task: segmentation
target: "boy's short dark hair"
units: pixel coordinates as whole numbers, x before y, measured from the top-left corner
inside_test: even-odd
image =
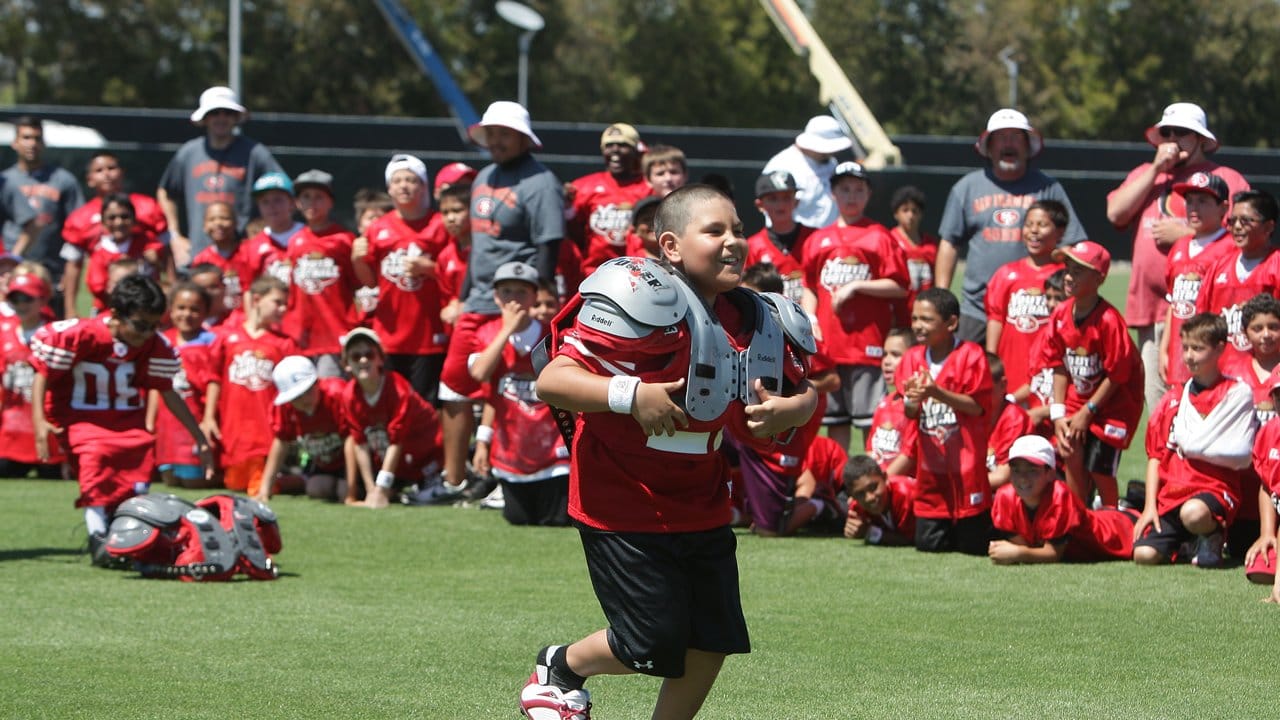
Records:
[[[891,211],[894,213],[903,205],[909,202],[916,204],[923,211],[926,207],[925,203],[926,197],[924,192],[914,185],[907,185],[901,187],[894,191],[890,203]]]
[[[886,335],[885,339],[898,338],[904,340],[908,348],[915,346],[915,336],[913,331],[908,327],[896,327],[890,329]]]
[[[652,228],[654,224],[654,219],[662,199],[655,196],[649,196],[639,200],[632,209],[631,224],[632,228],[635,228],[642,224],[647,224]]]
[[[852,494],[853,484],[860,478],[870,475],[882,478],[886,477],[884,472],[874,459],[867,455],[856,455],[849,458],[845,466],[842,478],[846,493]]]
[[[447,198],[457,200],[465,206],[469,207],[471,198],[471,184],[452,184],[441,190],[437,203]]]
[[[132,274],[121,279],[110,294],[108,304],[114,316],[118,318],[128,318],[138,314],[157,315],[164,313],[167,307],[167,299],[161,286],[152,278],[139,274]]]
[[[254,280],[249,288],[251,296],[259,297],[267,294],[273,291],[279,291],[287,294],[289,289],[286,283],[273,275],[267,274],[263,274]]]
[[[692,208],[695,204],[715,200],[730,200],[719,188],[704,184],[690,184],[677,189],[667,196],[659,205],[655,220],[655,232],[658,237],[669,231],[678,235],[682,234],[692,218]]]
[[[1277,206],[1277,202],[1271,194],[1259,189],[1251,189],[1238,192],[1232,197],[1233,208],[1242,203],[1248,204],[1258,212],[1263,222],[1277,220],[1280,210]]]
[[[120,160],[118,156],[113,152],[106,150],[100,150],[94,152],[86,163],[85,170],[87,174],[95,161],[100,158],[109,158],[116,161],[119,165]]]
[[[1065,268],[1061,268],[1053,273],[1044,280],[1044,290],[1053,290],[1064,293],[1065,291],[1065,278],[1066,272]]]
[[[1247,327],[1257,315],[1269,314],[1280,320],[1280,300],[1269,293],[1263,292],[1246,301],[1241,307],[1242,321],[1242,327]]]
[[[935,287],[921,291],[916,297],[916,302],[926,302],[932,305],[944,320],[959,316],[960,312],[959,302],[955,295],[945,288]]]
[[[1228,333],[1226,321],[1219,313],[1198,313],[1185,321],[1181,327],[1180,333],[1183,338],[1191,339],[1211,345],[1224,345],[1228,338]]]
[[[780,294],[784,294],[786,284],[774,264],[766,262],[760,262],[745,269],[741,283],[746,286],[750,286],[760,292],[768,292]]]
[[[1070,219],[1070,215],[1065,205],[1059,201],[1048,199],[1042,199],[1035,202],[1029,206],[1024,217],[1029,214],[1033,210],[1039,210],[1045,213],[1056,228],[1063,230],[1068,226]]]
[[[642,173],[647,178],[653,165],[673,163],[679,165],[683,172],[687,172],[687,161],[684,152],[676,147],[663,144],[656,144],[649,147],[642,159]]]
[[[385,213],[394,209],[394,203],[385,191],[377,188],[361,188],[356,191],[353,200],[353,209],[357,219],[367,210],[372,208],[381,210]]]
[[[207,313],[212,305],[212,298],[208,291],[203,287],[189,280],[180,282],[174,286],[170,294],[169,299],[170,307],[178,295],[183,292],[189,292],[197,295]]]
[[[33,128],[39,130],[43,135],[43,119],[32,115],[22,115],[15,118],[11,121],[15,131],[20,128]]]

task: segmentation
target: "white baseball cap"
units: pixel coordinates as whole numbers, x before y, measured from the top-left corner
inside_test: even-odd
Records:
[[[819,115],[811,118],[807,123],[803,132],[796,136],[795,144],[802,149],[821,154],[830,155],[852,147],[852,141],[844,132],[838,121],[832,115]]]
[[[284,358],[276,364],[272,372],[272,378],[278,392],[273,404],[278,406],[285,404],[301,396],[317,382],[318,374],[315,366],[309,358],[298,355],[292,355]]]
[[[199,124],[210,111],[217,109],[225,109],[240,113],[243,117],[248,115],[247,109],[241,104],[235,91],[228,87],[222,86],[215,86],[207,89],[201,94],[198,108],[191,114],[191,122]]]
[[[1008,457],[1010,461],[1019,458],[1040,466],[1052,468],[1056,466],[1056,453],[1051,443],[1045,438],[1039,435],[1025,435],[1016,439],[1010,447]]]
[[[1210,144],[1205,149],[1206,153],[1216,151],[1220,145],[1216,138],[1207,128],[1207,117],[1205,112],[1199,105],[1192,103],[1181,102],[1171,104],[1164,109],[1161,120],[1146,130],[1145,137],[1152,146],[1158,146],[1163,140],[1160,135],[1160,129],[1164,127],[1175,127],[1188,129],[1209,140]]]
[[[981,133],[974,146],[976,151],[983,157],[989,157],[987,146],[989,135],[993,132],[1004,129],[1018,129],[1027,133],[1031,158],[1037,156],[1043,148],[1043,139],[1040,133],[1032,127],[1026,115],[1012,108],[1003,108],[990,115],[985,131]]]
[[[542,148],[542,143],[532,130],[528,110],[518,103],[511,101],[494,101],[486,110],[479,123],[468,128],[468,134],[472,141],[481,146],[485,145],[483,128],[490,126],[498,126],[510,128],[529,137],[535,148]]]
[[[384,173],[385,182],[389,187],[393,174],[400,170],[408,170],[418,177],[424,185],[428,185],[428,171],[424,162],[415,156],[408,154],[394,154],[386,166]]]

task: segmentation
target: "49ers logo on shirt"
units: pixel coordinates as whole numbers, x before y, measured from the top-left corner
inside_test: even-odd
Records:
[[[945,443],[950,436],[958,429],[957,417],[953,408],[946,404],[932,399],[927,399],[921,408],[919,421],[920,431],[933,438],[940,444]]]
[[[341,276],[340,269],[334,259],[319,252],[312,252],[305,256],[298,258],[293,270],[294,283],[305,292],[312,295],[317,295],[337,282]]]
[[[992,218],[994,223],[1001,227],[1021,227],[1022,223],[1022,214],[1020,210],[1012,209],[1002,209],[994,212]]]
[[[326,464],[333,460],[337,452],[342,449],[343,439],[339,434],[333,432],[324,434],[310,434],[302,436],[298,441],[299,447],[314,459]]]
[[[1044,368],[1030,378],[1029,385],[1029,392],[1040,399],[1042,405],[1046,405],[1050,404],[1052,397],[1053,373],[1052,369],[1048,368]]]
[[[1092,394],[1097,386],[1101,372],[1101,362],[1097,353],[1089,353],[1085,347],[1080,347],[1073,350],[1068,350],[1064,359],[1064,363],[1073,381],[1077,394],[1083,396]]]
[[[1220,311],[1226,322],[1229,336],[1229,342],[1238,350],[1246,353],[1251,351],[1252,345],[1243,331],[1242,304],[1235,304]]]
[[[252,391],[261,391],[272,385],[272,372],[274,368],[274,361],[266,357],[260,350],[245,350],[233,358],[227,370],[227,375],[230,382],[244,387]]]
[[[224,305],[229,309],[233,310],[240,307],[243,292],[239,276],[234,269],[229,268],[224,271],[223,280],[225,294],[224,299]]]
[[[364,433],[369,450],[375,455],[380,455],[384,453],[389,446],[389,435],[386,428],[381,426],[371,426],[366,428]]]
[[[1007,313],[1008,320],[1018,331],[1028,334],[1035,333],[1040,327],[1043,319],[1050,315],[1046,297],[1040,288],[1025,288],[1017,291],[1010,297]]]
[[[292,267],[288,260],[282,258],[268,263],[264,269],[265,273],[278,279],[287,285],[292,283]]]
[[[871,267],[856,257],[847,258],[833,258],[826,261],[820,273],[820,285],[829,292],[833,292],[842,286],[854,280],[871,280]]]
[[[410,243],[407,247],[398,249],[388,254],[382,261],[380,267],[381,274],[399,289],[408,292],[416,292],[422,288],[424,281],[421,276],[410,276],[405,273],[406,265],[414,259],[423,255],[422,249],[415,243]]]
[[[1179,319],[1186,320],[1196,314],[1196,302],[1202,282],[1201,274],[1194,272],[1179,275],[1175,278],[1170,296],[1173,315]]]
[[[589,219],[589,225],[592,232],[605,238],[612,245],[618,247],[625,247],[626,235],[631,222],[632,210],[630,205],[625,206],[611,204],[598,207],[593,211]]]
[[[35,373],[33,368],[30,364],[20,361],[9,364],[5,368],[2,380],[4,389],[11,393],[20,394],[26,403],[30,404],[32,397],[32,386]]]
[[[871,457],[879,464],[895,458],[901,453],[901,432],[890,423],[886,423],[874,429],[871,439],[870,452]]]

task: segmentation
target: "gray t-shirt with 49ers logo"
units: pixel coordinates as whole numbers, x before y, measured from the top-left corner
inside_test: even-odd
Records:
[[[555,175],[531,155],[525,155],[506,165],[491,164],[481,170],[472,185],[470,213],[472,245],[468,268],[470,291],[463,303],[463,310],[468,313],[497,314],[499,310],[493,298],[493,277],[498,267],[513,260],[536,266],[536,245],[565,238],[563,186]]]
[[[1028,256],[1022,241],[1022,228],[1027,208],[1038,200],[1055,200],[1064,204],[1071,218],[1061,244],[1070,245],[1085,239],[1086,235],[1062,186],[1053,178],[1036,169],[1030,169],[1017,181],[1005,183],[997,180],[989,167],[968,173],[953,186],[949,194],[939,229],[939,237],[962,251],[967,247],[966,263],[961,300],[961,314],[979,320],[985,320],[984,297],[988,281],[1002,265]]]

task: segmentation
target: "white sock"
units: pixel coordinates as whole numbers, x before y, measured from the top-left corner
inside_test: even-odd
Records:
[[[107,535],[107,516],[104,507],[100,506],[85,507],[85,521],[89,535]]]

